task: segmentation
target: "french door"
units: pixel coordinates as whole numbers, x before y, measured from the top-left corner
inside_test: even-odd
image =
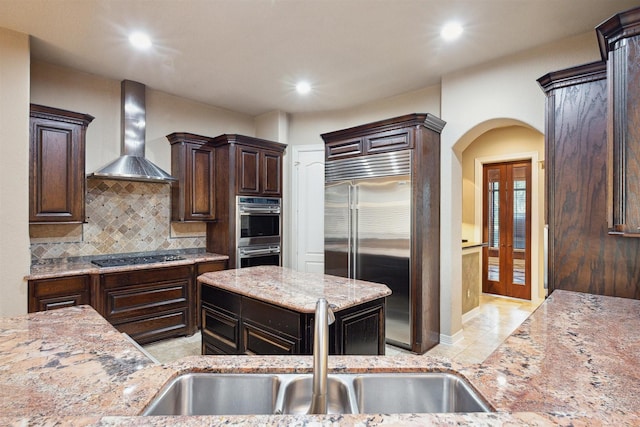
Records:
[[[483,168],[483,241],[489,243],[483,250],[483,292],[524,299],[531,299],[531,161],[525,161],[485,164]]]

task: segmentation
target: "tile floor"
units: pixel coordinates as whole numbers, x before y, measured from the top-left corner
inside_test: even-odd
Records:
[[[425,354],[429,355],[440,356],[462,363],[480,363],[494,351],[540,304],[518,299],[506,298],[483,294],[480,298],[480,305],[473,316],[467,319],[463,324],[463,339],[453,345],[439,344]],[[166,340],[143,346],[145,350],[162,363],[169,362],[185,356],[200,355],[200,332],[189,337]],[[395,347],[387,346],[387,357],[408,352]]]

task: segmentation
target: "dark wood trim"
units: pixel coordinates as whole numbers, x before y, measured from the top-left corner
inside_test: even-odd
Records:
[[[591,81],[596,81],[606,78],[607,68],[607,63],[603,61],[599,61],[549,73],[537,79],[537,81],[544,92],[548,93],[553,90],[565,87],[587,83]]]

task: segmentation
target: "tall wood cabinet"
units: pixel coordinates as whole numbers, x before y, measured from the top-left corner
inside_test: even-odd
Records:
[[[225,254],[229,256],[229,268],[234,268],[236,264],[236,195],[272,197],[282,197],[282,162],[286,144],[237,134],[223,134],[212,139],[211,144],[216,147],[216,188],[217,222],[207,223],[207,240],[206,247],[209,252]]]
[[[29,223],[82,223],[85,219],[85,141],[86,129],[93,119],[90,115],[40,105],[30,104],[30,156],[29,179]]]
[[[628,237],[640,237],[640,7],[615,15],[596,28],[602,57],[607,64],[609,93],[608,130],[609,155],[608,172],[608,185],[610,189],[609,208],[609,224],[612,231]]]
[[[549,293],[556,289],[633,298],[639,298],[640,269],[637,262],[640,257],[640,239],[626,239],[613,237],[609,234],[607,216],[607,164],[608,160],[607,123],[608,92],[605,62],[597,62],[550,73],[537,80],[546,94],[545,170],[546,180],[546,193],[545,214],[548,227],[548,281]]]
[[[395,151],[411,150],[413,159],[411,175],[411,235],[408,289],[410,305],[410,348],[413,352],[422,353],[439,343],[440,333],[440,134],[446,122],[431,114],[409,114],[402,116],[328,133],[321,135],[325,143],[326,161],[337,160]],[[375,275],[378,279],[385,276],[385,264],[381,261],[371,263],[380,266]],[[375,278],[362,278],[376,282]]]
[[[211,144],[212,138],[188,133],[173,133],[167,136],[171,146],[172,175],[178,179],[171,183],[171,221],[210,221],[216,219],[216,207],[215,196],[216,192],[215,181],[216,168],[215,161],[215,147]]]

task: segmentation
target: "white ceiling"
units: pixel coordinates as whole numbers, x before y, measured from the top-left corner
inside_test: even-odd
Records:
[[[595,26],[615,13],[640,5],[638,0],[0,0],[0,27],[30,34],[33,58],[118,80],[127,79],[138,81],[154,89],[255,116],[274,110],[298,112],[340,109],[439,83],[442,75],[566,37],[593,31]],[[148,31],[154,40],[154,48],[148,52],[134,51],[127,42],[127,34],[136,28]],[[445,21],[457,19],[467,27],[462,39],[448,44],[439,38],[440,27]],[[304,98],[296,94],[293,87],[298,79],[307,79],[315,90]]]

